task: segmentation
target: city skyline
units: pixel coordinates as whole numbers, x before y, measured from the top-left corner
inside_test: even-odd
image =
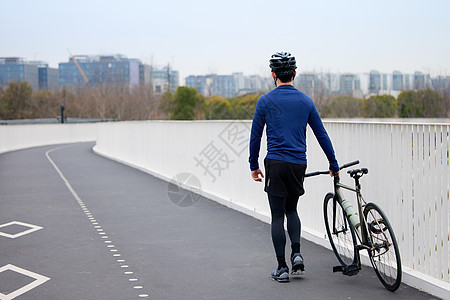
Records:
[[[68,61],[59,63],[57,69],[50,68],[45,61],[27,61],[22,58],[13,57],[7,58],[0,57],[0,85],[6,88],[10,82],[28,81],[33,89],[49,89],[53,90],[62,87],[72,88],[76,86],[106,84],[123,84],[130,88],[134,86],[151,84],[155,93],[160,95],[170,88],[174,94],[178,86],[194,87],[198,92],[204,96],[216,95],[226,97],[231,97],[244,94],[267,91],[273,88],[273,80],[269,77],[263,77],[255,74],[248,76],[241,72],[235,72],[224,75],[215,74],[189,75],[180,83],[178,71],[168,67],[158,68],[143,64],[140,60],[117,54],[110,56],[99,56],[77,55],[70,57]],[[419,71],[409,74],[396,70],[390,73],[384,73],[373,69],[368,72],[352,73],[298,72],[293,84],[301,90],[313,95],[321,91],[336,95],[351,95],[359,97],[382,93],[397,96],[404,90],[416,90],[430,88],[441,89],[450,87],[450,76],[435,76]]]
[[[1,56],[18,56],[33,60],[45,60],[53,69],[70,55],[68,49],[74,54],[105,55],[116,53],[139,59],[146,64],[160,66],[169,65],[180,72],[180,78],[208,73],[225,74],[241,72],[247,75],[256,74],[261,76],[270,75],[267,62],[271,54],[277,51],[290,51],[297,58],[299,71],[309,71],[343,73],[360,73],[374,69],[384,73],[396,70],[406,73],[412,73],[416,70],[433,74],[448,74],[450,70],[450,41],[445,37],[450,36],[450,22],[446,15],[450,8],[450,3],[442,0],[397,2],[383,1],[368,3],[353,0],[342,3],[334,1],[293,2],[285,7],[279,4],[275,6],[272,1],[229,1],[221,3],[206,1],[166,1],[159,3],[152,1],[83,1],[74,2],[34,1],[21,0],[5,2],[2,6],[8,13],[0,19],[0,26],[7,29],[2,39]],[[283,23],[277,21],[280,16]]]

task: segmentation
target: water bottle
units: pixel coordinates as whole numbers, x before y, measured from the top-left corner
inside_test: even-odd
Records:
[[[350,201],[346,200],[347,199],[342,199],[342,205],[346,213],[354,227],[356,228],[360,226],[360,221],[358,215],[354,210],[352,205],[351,205]]]

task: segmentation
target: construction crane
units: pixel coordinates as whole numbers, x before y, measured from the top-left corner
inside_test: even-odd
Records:
[[[83,77],[83,78],[85,82],[86,85],[88,83],[88,79],[81,67],[75,58],[71,53],[69,49],[67,49],[73,61],[77,67],[79,71]]]

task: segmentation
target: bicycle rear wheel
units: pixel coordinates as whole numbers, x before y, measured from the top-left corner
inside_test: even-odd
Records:
[[[373,203],[368,203],[364,210],[364,215],[367,222],[369,235],[369,239],[372,244],[372,249],[368,250],[370,259],[374,269],[379,279],[386,288],[391,291],[395,291],[400,287],[402,272],[400,254],[397,242],[392,228],[385,214],[378,206]]]
[[[333,250],[339,262],[345,267],[349,265],[356,264],[358,255],[356,246],[357,244],[357,240],[355,230],[344,210],[339,200],[331,192],[325,196],[323,208],[324,212],[325,225],[328,237]]]

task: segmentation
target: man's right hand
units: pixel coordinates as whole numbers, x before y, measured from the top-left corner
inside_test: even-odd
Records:
[[[340,182],[340,174],[338,170],[337,172],[335,171],[330,170],[329,173],[330,171],[330,176],[334,177],[332,176],[336,175],[338,178]]]
[[[254,181],[261,182],[262,182],[262,178],[264,178],[264,176],[261,170],[260,169],[256,169],[258,170],[251,171],[251,175]],[[258,176],[261,175],[261,177]]]

